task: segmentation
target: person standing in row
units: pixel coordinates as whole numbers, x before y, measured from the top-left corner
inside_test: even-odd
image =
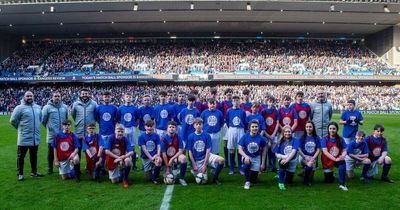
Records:
[[[66,105],[61,101],[61,95],[59,91],[54,91],[52,94],[52,99],[48,101],[47,105],[45,105],[42,111],[42,118],[41,123],[46,127],[47,133],[46,139],[48,146],[48,154],[47,158],[48,162],[48,174],[53,174],[53,169],[54,155],[53,148],[51,145],[55,134],[62,130],[62,122],[68,119],[68,109]]]
[[[18,150],[18,157],[17,161],[18,169],[18,181],[24,180],[24,159],[27,152],[29,149],[31,168],[31,177],[39,177],[43,176],[42,174],[37,172],[37,159],[38,147],[40,143],[40,133],[41,111],[41,107],[34,102],[34,97],[32,91],[26,91],[20,105],[16,106],[11,116],[10,121],[11,125],[18,130],[18,138],[17,142]]]

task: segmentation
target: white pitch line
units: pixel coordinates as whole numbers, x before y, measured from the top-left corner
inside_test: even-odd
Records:
[[[169,203],[172,197],[172,193],[174,188],[174,185],[168,185],[164,194],[164,195],[160,209],[161,210],[168,210],[169,208]]]

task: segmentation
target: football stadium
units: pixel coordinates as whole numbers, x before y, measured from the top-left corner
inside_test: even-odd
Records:
[[[394,0],[173,0],[0,0],[0,209],[281,209],[400,209],[399,129],[400,121],[400,0]]]

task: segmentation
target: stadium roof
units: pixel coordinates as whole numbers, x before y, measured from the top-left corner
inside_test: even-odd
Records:
[[[1,1],[0,8],[0,31],[29,38],[52,37],[82,37],[86,36],[99,37],[104,36],[123,37],[132,36],[136,37],[143,36],[212,36],[216,35],[227,36],[257,36],[257,34],[272,35],[282,34],[311,35],[363,36],[374,33],[400,23],[400,4],[396,3],[389,4],[340,1],[220,1],[172,1],[168,0],[158,1],[139,0],[135,1],[74,1],[60,0],[51,2],[44,0],[26,0],[14,1]]]

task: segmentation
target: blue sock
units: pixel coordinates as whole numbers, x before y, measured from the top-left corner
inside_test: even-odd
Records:
[[[383,165],[383,169],[381,177],[383,177],[383,178],[387,177],[391,167],[391,164],[386,164],[384,163]]]
[[[279,176],[279,183],[285,183],[286,168],[282,168],[280,167],[278,172]]]
[[[156,166],[152,174],[152,180],[154,181],[158,179],[160,172],[161,167],[160,166]]]
[[[226,146],[224,146],[224,150],[225,162],[228,166],[229,163],[228,161],[229,159],[228,150]]]
[[[367,178],[367,175],[366,175],[369,168],[370,168],[371,164],[364,164],[362,171],[362,177]]]
[[[181,163],[180,166],[180,179],[184,179],[185,174],[187,166],[187,163]]]
[[[128,181],[129,174],[131,169],[129,166],[125,166],[123,170],[124,170],[123,176],[123,180],[126,181]]]
[[[340,164],[338,168],[339,168],[339,183],[342,185],[346,184],[345,183],[346,169],[346,165],[344,164]]]
[[[233,171],[235,166],[235,153],[231,153],[229,154],[230,160],[230,170]]]
[[[237,156],[238,162],[238,170],[241,171],[242,169],[242,155],[239,154],[239,151]]]
[[[250,182],[250,168],[251,168],[250,164],[243,164],[243,168],[245,176],[245,180],[246,182]]]
[[[214,179],[218,179],[220,173],[223,167],[223,164],[217,164],[214,174]]]

